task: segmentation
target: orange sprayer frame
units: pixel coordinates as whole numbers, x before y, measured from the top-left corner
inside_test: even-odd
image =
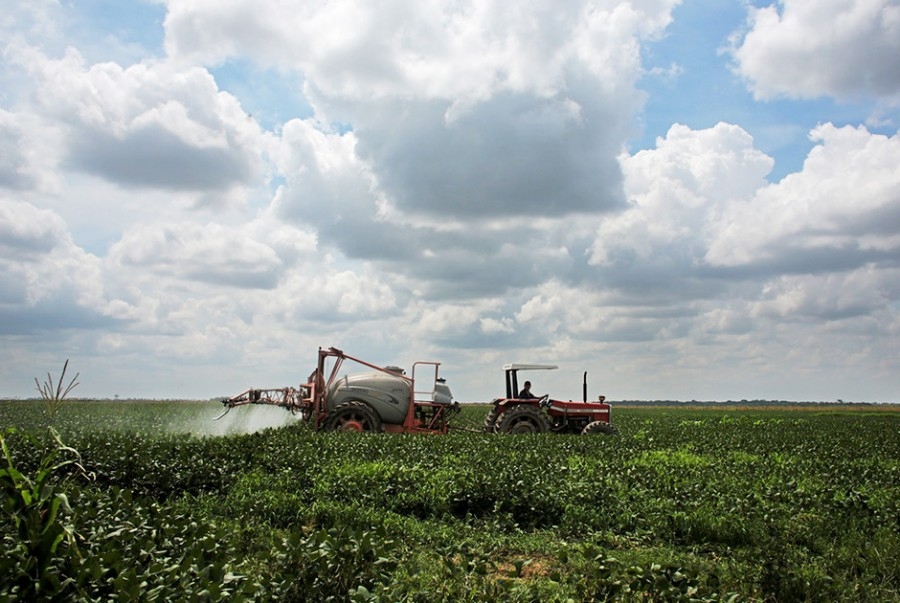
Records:
[[[345,359],[377,371],[388,374],[409,384],[410,399],[406,415],[401,424],[383,424],[384,431],[408,433],[448,433],[447,415],[459,407],[433,402],[439,377],[439,362],[416,361],[412,367],[412,373],[409,377],[349,355],[334,347],[326,349],[319,348],[317,366],[306,382],[297,388],[288,387],[277,389],[251,389],[221,401],[229,408],[249,404],[262,404],[280,406],[294,413],[299,413],[304,420],[308,420],[317,432],[322,429],[329,415],[326,393],[336,378]],[[421,366],[431,366],[435,370],[431,390],[417,390],[415,385],[416,369]],[[327,358],[335,358],[334,364],[329,372],[327,366]],[[426,395],[429,399],[417,399],[417,395]],[[325,372],[329,374],[326,382]]]

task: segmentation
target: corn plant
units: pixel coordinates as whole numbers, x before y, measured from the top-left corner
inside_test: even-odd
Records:
[[[0,590],[0,595],[5,594],[28,600],[37,600],[57,596],[69,587],[57,571],[56,564],[65,555],[77,550],[74,528],[65,521],[64,515],[72,512],[66,494],[60,490],[60,484],[72,467],[83,473],[78,452],[62,443],[57,433],[51,430],[56,447],[44,455],[36,472],[31,478],[15,468],[8,441],[12,436],[21,435],[13,428],[7,428],[5,436],[0,434],[0,442],[6,466],[0,469],[0,494],[2,501],[3,522],[9,524],[11,530],[4,530],[3,547],[5,554],[0,562],[0,574],[7,576]]]
[[[52,421],[55,417],[60,407],[61,403],[75,387],[79,384],[77,380],[81,373],[76,373],[67,386],[63,387],[69,359],[66,359],[58,381],[54,386],[53,378],[49,372],[47,374],[47,379],[41,384],[35,376],[35,381],[36,387],[46,407],[48,418]]]

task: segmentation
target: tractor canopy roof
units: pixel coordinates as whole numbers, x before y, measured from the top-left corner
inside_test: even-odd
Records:
[[[558,369],[557,365],[534,364],[514,363],[510,363],[503,366],[503,370],[507,371],[512,370],[547,370]]]

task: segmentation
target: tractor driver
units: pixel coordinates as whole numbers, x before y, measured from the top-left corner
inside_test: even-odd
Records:
[[[519,392],[518,399],[533,399],[538,398],[531,391],[531,387],[532,385],[530,381],[525,381],[523,389]]]

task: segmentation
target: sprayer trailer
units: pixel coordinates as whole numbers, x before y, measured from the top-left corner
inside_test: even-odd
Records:
[[[489,433],[522,434],[563,433],[589,435],[594,434],[615,434],[616,430],[611,422],[611,405],[605,402],[605,396],[599,395],[597,401],[589,402],[587,398],[587,372],[583,373],[582,401],[566,401],[550,399],[549,395],[533,396],[528,388],[519,390],[518,371],[554,370],[559,367],[553,365],[513,363],[504,365],[506,384],[505,397],[493,399],[491,409],[485,419],[483,431]]]
[[[453,400],[449,387],[439,375],[440,362],[415,361],[409,377],[401,367],[375,365],[351,356],[336,348],[319,349],[317,366],[305,383],[296,388],[252,389],[222,400],[227,412],[233,407],[251,404],[275,405],[297,413],[317,431],[399,432],[404,433],[447,433],[449,416],[459,411],[459,404]],[[347,374],[340,372],[346,360],[369,370],[359,373]]]

